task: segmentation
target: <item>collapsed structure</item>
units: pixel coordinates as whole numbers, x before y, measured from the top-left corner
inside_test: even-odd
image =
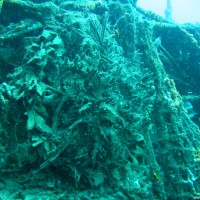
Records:
[[[65,1],[39,2],[11,0],[5,0],[1,2],[0,33],[0,110],[1,114],[0,129],[0,146],[1,194],[10,199],[32,199],[36,197],[33,191],[39,191],[40,198],[67,199],[182,199],[200,196],[199,166],[200,156],[199,123],[198,119],[200,92],[198,87],[200,58],[200,25],[179,25],[168,22],[152,13],[143,10],[137,7],[133,1],[109,1],[105,2],[85,1]]]

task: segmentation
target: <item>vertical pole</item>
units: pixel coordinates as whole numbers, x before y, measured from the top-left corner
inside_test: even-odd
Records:
[[[167,0],[167,6],[165,10],[165,18],[169,21],[173,21],[172,18],[172,11],[171,0]]]

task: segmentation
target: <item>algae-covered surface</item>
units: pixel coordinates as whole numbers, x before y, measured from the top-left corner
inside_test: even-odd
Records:
[[[42,0],[23,1],[19,0],[0,0],[0,200],[91,200],[185,200],[200,198],[200,115],[200,89],[199,85],[200,75],[200,24],[189,24],[179,25],[168,21],[154,14],[137,7],[136,1],[122,0],[93,1],[89,0],[70,1],[54,0],[50,1]]]

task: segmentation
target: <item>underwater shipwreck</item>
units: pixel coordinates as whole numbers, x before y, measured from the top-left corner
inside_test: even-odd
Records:
[[[50,1],[40,0],[25,1],[21,0],[0,0],[0,200],[33,200],[37,199],[63,200],[179,200],[200,199],[200,89],[199,85],[200,75],[200,24],[188,24],[180,25],[166,20],[149,11],[145,11],[137,6],[136,0],[80,1],[70,1],[54,0]]]

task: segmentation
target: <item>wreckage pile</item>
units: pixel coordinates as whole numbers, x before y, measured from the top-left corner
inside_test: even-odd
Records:
[[[1,2],[0,25],[0,118],[0,167],[1,179],[0,183],[1,197],[12,199],[36,199],[38,194],[40,198],[49,199],[186,199],[200,195],[199,165],[200,157],[200,137],[198,114],[200,102],[198,82],[200,73],[198,73],[200,60],[200,38],[198,25],[185,25],[181,26],[168,22],[152,13],[143,10],[137,7],[133,1],[109,1],[105,2],[85,1],[56,1],[48,2],[5,0]],[[193,116],[189,115],[192,110]]]

